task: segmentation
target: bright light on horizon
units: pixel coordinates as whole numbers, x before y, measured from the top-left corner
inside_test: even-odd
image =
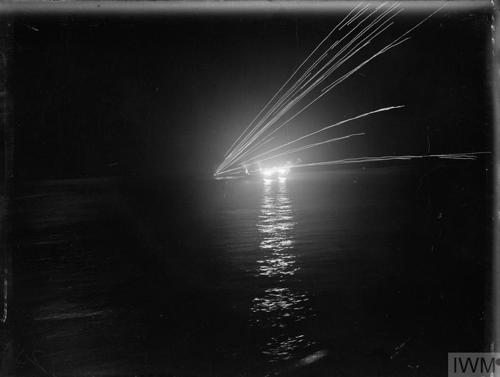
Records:
[[[280,167],[275,167],[261,168],[260,173],[261,171],[261,175],[265,178],[280,177],[285,177],[289,174],[290,168],[286,166],[278,166]]]

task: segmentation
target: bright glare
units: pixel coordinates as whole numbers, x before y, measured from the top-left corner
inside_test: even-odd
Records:
[[[277,177],[283,177],[287,176],[291,168],[287,167],[270,167],[268,168],[262,168],[261,171],[262,176],[266,178]]]

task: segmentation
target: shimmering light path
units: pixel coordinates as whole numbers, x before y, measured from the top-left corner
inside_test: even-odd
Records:
[[[298,290],[293,288],[290,281],[300,269],[297,263],[294,253],[294,233],[295,223],[292,203],[289,197],[286,178],[275,180],[267,179],[262,182],[263,188],[263,194],[261,208],[257,227],[261,236],[260,247],[263,256],[257,261],[256,277],[265,281],[265,288],[261,295],[254,298],[251,305],[252,319],[252,325],[261,328],[265,328],[269,335],[268,341],[261,351],[262,355],[271,363],[292,359],[301,351],[306,351],[314,342],[308,339],[300,330],[299,323],[305,320],[312,315],[312,310],[307,292]]]

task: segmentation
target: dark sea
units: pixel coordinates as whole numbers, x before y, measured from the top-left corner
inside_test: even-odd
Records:
[[[292,171],[286,179],[249,179],[219,180],[192,177],[104,178],[16,182],[9,205],[10,245],[13,267],[11,293],[7,306],[12,347],[10,364],[17,376],[176,376],[204,377],[269,376],[447,376],[447,352],[489,351],[491,324],[492,185],[490,164],[485,161],[426,161],[388,166],[369,165],[323,171]]]

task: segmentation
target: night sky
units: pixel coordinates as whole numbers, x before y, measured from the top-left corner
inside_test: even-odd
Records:
[[[185,174],[210,175],[232,142],[310,51],[345,14],[344,11],[318,14],[291,12],[169,14],[123,13],[92,14],[74,13],[10,15],[8,87],[13,106],[10,120],[15,130],[15,176],[20,179],[132,175]],[[367,130],[367,135],[358,141],[339,144],[300,156],[305,161],[330,160],[336,158],[398,154],[453,153],[491,150],[491,91],[487,61],[491,54],[489,12],[443,10],[411,34],[413,39],[370,63],[294,121],[284,138],[316,129],[354,115],[381,107],[404,104],[406,109],[374,116],[348,130]],[[405,31],[432,11],[401,13],[396,30]]]

